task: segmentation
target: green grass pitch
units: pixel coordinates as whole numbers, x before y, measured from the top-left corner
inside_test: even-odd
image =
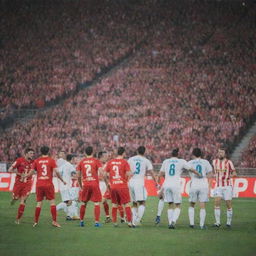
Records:
[[[256,255],[256,199],[233,199],[233,206],[234,213],[232,230],[225,229],[226,211],[223,203],[222,212],[222,226],[218,231],[210,226],[214,223],[213,208],[213,201],[211,200],[207,206],[207,215],[206,220],[207,230],[191,229],[188,226],[188,199],[184,197],[180,217],[175,230],[170,230],[167,228],[166,205],[162,216],[162,223],[158,226],[154,225],[158,199],[151,197],[147,199],[147,205],[142,226],[134,229],[130,229],[124,224],[120,224],[119,228],[114,228],[111,223],[105,224],[100,228],[93,227],[93,210],[92,203],[89,204],[86,213],[86,224],[84,228],[80,228],[77,221],[66,222],[63,212],[59,213],[58,218],[58,222],[63,226],[59,229],[52,227],[49,207],[49,203],[45,201],[41,213],[39,225],[35,228],[32,228],[35,203],[35,196],[31,195],[28,201],[22,221],[20,225],[14,224],[18,203],[10,207],[10,193],[4,192],[0,192],[0,256],[69,256],[95,256],[99,255],[106,256],[110,255],[131,256],[141,255],[150,256],[194,255],[233,256],[251,256]],[[196,221],[197,225],[199,221],[199,211],[196,207]],[[101,220],[104,221],[103,207]],[[59,195],[57,195],[57,202],[59,202]]]

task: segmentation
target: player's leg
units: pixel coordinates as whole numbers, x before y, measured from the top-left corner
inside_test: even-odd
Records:
[[[190,205],[188,209],[188,213],[190,225],[191,228],[194,228],[194,212],[195,212],[194,208],[197,201],[198,200],[197,195],[197,190],[195,188],[191,187],[189,193],[189,199]]]
[[[198,194],[198,199],[200,207],[200,227],[201,229],[205,229],[206,228],[205,225],[206,211],[205,206],[206,208],[206,202],[210,201],[209,200],[208,196],[209,192],[209,191],[208,187],[204,188],[199,189]]]
[[[173,226],[173,221],[174,207],[173,202],[168,202],[168,208],[167,213],[169,226],[167,227],[171,228],[175,228]]]
[[[91,195],[92,192],[90,187],[88,186],[84,186],[80,194],[80,199],[82,202],[82,204],[80,208],[80,227],[84,227],[84,218],[86,210],[87,203],[90,199]]]
[[[94,205],[94,211],[95,223],[95,227],[99,227],[100,226],[99,222],[100,218],[100,203],[102,202],[95,202]]]
[[[158,195],[159,199],[157,213],[157,215],[155,220],[155,224],[159,224],[161,219],[161,215],[164,208],[164,196],[163,189],[161,188]]]
[[[87,202],[85,201],[84,200],[80,208],[80,226],[83,227],[84,227],[84,218],[86,210]]]
[[[102,203],[104,208],[105,216],[106,216],[105,223],[110,223],[111,221],[109,210],[109,205],[106,198],[103,198],[103,202]]]
[[[131,198],[130,197],[130,193],[128,188],[122,188],[124,189],[120,189],[119,194],[120,198],[120,202],[119,203],[123,205],[124,205],[125,212],[127,221],[129,227],[134,227],[134,225],[132,223],[132,213],[130,205]]]
[[[117,203],[113,203],[113,200],[112,203],[112,221],[115,227],[117,226],[117,214],[118,204]],[[116,202],[115,200],[114,202]]]
[[[137,202],[134,201],[133,200],[131,209],[132,213],[132,221],[133,225],[136,225],[136,223],[138,216],[138,207]]]
[[[145,210],[145,201],[138,201],[139,206],[138,207],[138,212],[137,223],[138,225],[141,221],[141,220],[143,217]]]
[[[205,207],[206,203],[205,202],[201,202],[199,203],[200,205],[200,227],[201,229],[205,229],[205,225],[206,211]]]
[[[127,222],[129,227],[135,227],[132,223],[132,213],[131,208],[129,204],[130,203],[126,203],[124,204],[123,205],[125,210]]]
[[[190,202],[190,207],[189,205],[188,211],[190,226],[192,228],[194,228],[194,213],[195,209],[194,211],[195,203],[196,202]]]
[[[124,209],[122,205],[118,205],[118,210],[120,215],[121,221],[121,223],[125,223]]]
[[[20,198],[20,184],[15,182],[12,193],[12,200],[10,201],[10,205],[14,205]]]
[[[66,215],[67,213],[66,220],[70,221],[71,219],[72,221],[72,216],[71,218],[72,214],[72,200],[67,200],[69,201],[65,201],[67,208],[67,210]]]
[[[57,212],[55,203],[55,199],[50,199],[50,209],[52,217],[52,225],[55,227],[61,227],[60,224],[57,223]]]
[[[225,203],[226,201],[227,211],[227,219],[226,226],[230,228],[231,227],[232,217],[233,215],[232,202],[231,200],[226,200]]]
[[[37,199],[37,204],[36,207],[34,217],[34,222],[33,227],[34,227],[38,224],[41,211],[42,203],[42,201],[38,201],[39,200],[41,199]]]
[[[217,187],[216,189],[215,187],[214,194],[214,210],[215,222],[213,226],[215,227],[219,227],[221,226],[220,221],[221,209],[220,211],[222,196],[223,198],[223,192],[221,187]]]
[[[175,205],[175,207],[173,213],[172,223],[171,228],[175,228],[176,223],[180,215],[181,210],[180,208],[182,199],[181,195],[180,188],[171,188],[172,197],[172,201]]]
[[[35,210],[34,218],[34,222],[33,227],[37,226],[37,224],[38,224],[41,211],[42,203],[43,200],[45,195],[45,192],[43,187],[36,187],[36,196],[37,204]]]
[[[221,200],[223,198],[219,197],[215,197],[214,202],[214,210],[215,222],[214,226],[216,227],[220,227],[221,223],[220,225],[220,220],[221,210],[220,212]]]

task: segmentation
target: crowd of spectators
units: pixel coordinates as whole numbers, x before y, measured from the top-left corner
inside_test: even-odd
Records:
[[[218,147],[224,145],[231,145],[245,127],[256,110],[255,65],[253,61],[256,53],[252,43],[256,40],[253,25],[253,13],[249,8],[243,11],[239,10],[238,1],[228,6],[225,2],[193,1],[193,5],[183,1],[181,7],[177,1],[167,2],[158,11],[159,20],[151,26],[144,29],[143,34],[148,35],[147,42],[134,55],[128,63],[110,74],[95,85],[80,91],[74,96],[67,99],[62,103],[43,112],[38,113],[35,118],[26,123],[15,123],[13,127],[3,132],[0,138],[0,159],[6,161],[13,160],[26,146],[33,146],[36,150],[45,143],[51,147],[54,155],[59,149],[64,149],[68,152],[81,154],[86,145],[93,145],[96,150],[106,150],[111,151],[118,145],[124,145],[127,149],[127,154],[131,155],[139,145],[146,145],[147,153],[154,163],[159,163],[170,154],[172,148],[177,147],[181,148],[181,156],[188,160],[191,156],[191,149],[196,146],[202,147],[206,158],[212,159],[215,155]],[[178,8],[171,8],[176,4]]]
[[[243,152],[241,160],[239,164],[241,167],[248,168],[255,168],[256,166],[256,136],[254,136],[250,141],[248,148]]]
[[[16,109],[27,108],[44,107],[49,102],[57,98],[71,93],[76,90],[78,84],[90,81],[105,68],[111,65],[134,48],[137,44],[143,40],[147,32],[144,28],[150,21],[142,19],[137,5],[127,8],[123,4],[112,1],[93,1],[88,1],[21,1],[11,1],[5,3],[5,8],[0,8],[2,37],[1,46],[1,53],[3,60],[0,67],[1,80],[0,108],[0,120],[8,116]]]

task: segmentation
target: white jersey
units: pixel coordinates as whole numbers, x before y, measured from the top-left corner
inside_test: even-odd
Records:
[[[189,161],[188,164],[190,167],[198,171],[202,176],[202,178],[200,178],[195,174],[191,172],[190,171],[191,183],[191,187],[195,188],[199,188],[208,187],[208,183],[207,174],[211,172],[212,172],[213,169],[209,162],[207,160],[199,158],[196,158],[196,159]]]
[[[164,172],[165,174],[165,180],[163,186],[164,187],[180,187],[181,185],[181,175],[183,171],[183,169],[191,169],[186,160],[177,158],[176,157],[172,157],[172,158],[164,160],[164,161],[161,167],[160,172]]]
[[[72,182],[71,174],[72,172],[76,172],[75,168],[72,164],[67,161],[65,161],[65,163],[58,168],[58,170],[62,178],[67,184],[65,185],[61,182],[59,182],[59,187],[60,191],[66,190],[70,188],[71,188]]]
[[[153,166],[150,160],[140,155],[136,155],[128,159],[128,162],[130,166],[131,170],[133,174],[129,182],[130,185],[144,185],[144,180],[146,173],[146,171],[153,170]]]
[[[64,160],[66,159],[60,158],[58,159],[57,159],[56,163],[58,168],[59,168],[68,161]]]

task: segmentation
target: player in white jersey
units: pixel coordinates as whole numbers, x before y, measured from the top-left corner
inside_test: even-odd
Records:
[[[215,213],[215,221],[214,227],[220,227],[220,211],[221,199],[224,199],[226,203],[227,209],[227,220],[226,225],[229,229],[231,227],[232,215],[233,215],[232,204],[232,178],[236,176],[237,175],[233,164],[226,156],[226,150],[223,148],[219,148],[217,156],[218,158],[213,160],[214,175],[216,180],[216,188],[214,189],[215,205],[214,213]]]
[[[206,160],[201,158],[202,154],[201,149],[199,148],[194,148],[192,153],[194,159],[188,162],[188,165],[192,168],[197,170],[202,176],[203,177],[199,177],[193,173],[190,172],[191,182],[189,194],[189,198],[190,206],[188,210],[189,219],[191,228],[194,228],[194,207],[197,201],[199,202],[200,206],[200,227],[201,229],[205,229],[205,222],[206,214],[205,205],[208,201],[209,187],[208,182],[208,178],[211,178],[212,168],[211,164]]]
[[[62,202],[63,203],[59,203],[56,208],[58,211],[62,209],[67,213],[66,220],[72,220],[70,212],[71,210],[70,206],[72,205],[71,184],[72,186],[72,172],[75,172],[75,168],[73,164],[74,160],[74,156],[69,154],[68,156],[67,154],[67,159],[59,168],[58,166],[58,170],[62,178],[66,183],[66,185],[59,183],[59,188],[61,196]]]
[[[186,160],[178,158],[179,149],[174,149],[172,152],[172,157],[168,159],[164,160],[160,170],[159,176],[165,175],[165,180],[163,184],[164,197],[165,203],[166,201],[169,205],[168,213],[169,229],[174,229],[180,214],[180,205],[182,201],[181,190],[181,175],[184,169],[192,172],[199,176],[201,176],[197,171],[189,166]]]
[[[60,150],[62,151],[59,151],[58,156],[58,158],[56,162],[57,163],[57,167],[60,168],[63,164],[67,163],[66,162],[65,158],[66,160],[66,155],[64,150]]]
[[[144,185],[144,181],[146,174],[150,174],[155,181],[156,183],[156,180],[153,171],[153,166],[151,162],[151,161],[144,157],[144,156],[146,149],[144,146],[140,146],[137,150],[137,155],[130,158],[128,160],[131,170],[133,174],[129,182],[129,186],[131,199],[133,203],[132,209],[133,225],[138,225],[140,222],[144,214],[145,208],[145,202],[147,198],[147,192]]]

